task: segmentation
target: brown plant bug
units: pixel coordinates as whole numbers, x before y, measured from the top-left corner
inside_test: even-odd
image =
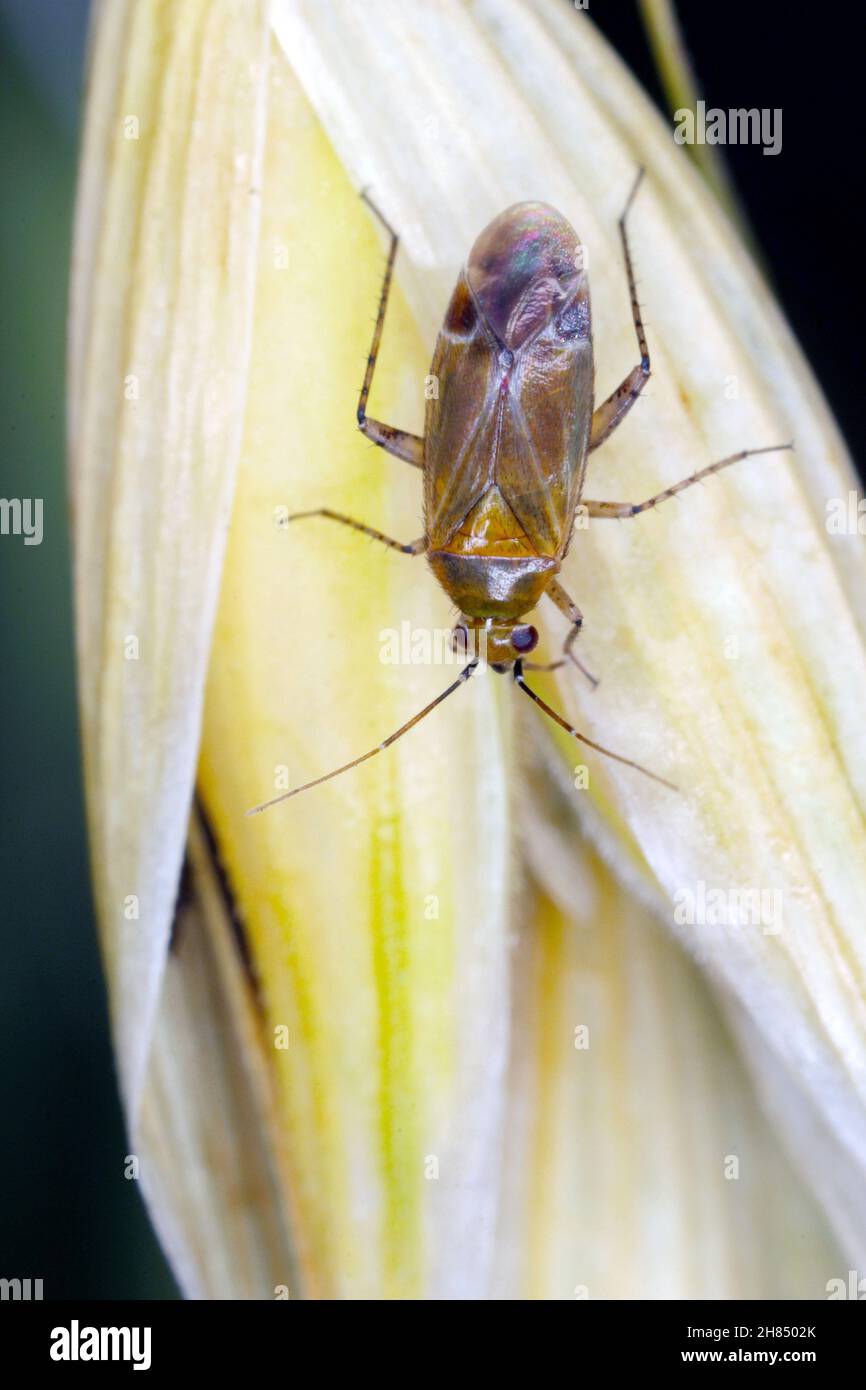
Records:
[[[420,539],[404,544],[359,521],[326,508],[295,514],[289,521],[318,516],[346,525],[408,556],[426,555],[432,572],[461,613],[452,638],[456,650],[474,653],[453,684],[381,743],[350,762],[250,810],[254,814],[353,769],[397,741],[468,680],[484,658],[494,671],[507,673],[547,716],[575,739],[675,790],[673,783],[597,743],[570,725],[525,682],[525,670],[552,670],[570,660],[595,684],[572,650],[583,623],[581,611],[556,578],[569,546],[579,504],[589,518],[631,518],[746,457],[791,448],[790,444],[742,450],[708,466],[640,503],[585,500],[583,491],[588,455],[606,440],[630,411],[650,376],[650,356],[640,312],[626,223],[644,171],[640,169],[618,223],[640,360],[615,391],[593,409],[593,352],[588,278],[578,236],[554,208],[539,202],[517,203],[496,217],[478,237],[454,290],[434,352],[430,375],[443,384],[438,396],[427,401],[424,437],[418,437],[369,417],[366,408],[380,345],[399,237],[365,193],[360,195],[391,237],[380,301],[357,411],[358,427],[376,444],[423,472],[425,531]],[[545,594],[572,623],[559,660],[542,667],[526,660],[538,643],[538,632],[523,620]]]

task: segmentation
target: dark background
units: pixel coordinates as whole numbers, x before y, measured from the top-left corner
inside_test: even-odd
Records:
[[[0,742],[3,769],[0,850],[4,942],[0,1000],[0,1117],[0,1277],[43,1278],[46,1298],[167,1298],[176,1294],[133,1183],[122,1178],[126,1145],[117,1097],[89,890],[77,743],[63,451],[65,301],[87,6],[86,0],[0,0],[0,189],[0,430],[4,497],[44,497],[45,538],[41,546],[24,547],[19,537],[0,538],[0,589],[5,630],[0,685]],[[857,458],[864,433],[859,254],[864,243],[862,116],[862,31],[852,6],[726,0],[724,6],[683,0],[681,14],[707,105],[783,108],[783,152],[771,159],[755,147],[728,147],[726,154],[768,272]],[[634,0],[591,0],[591,15],[660,104],[664,104]]]

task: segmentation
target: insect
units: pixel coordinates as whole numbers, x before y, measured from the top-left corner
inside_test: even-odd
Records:
[[[423,473],[425,531],[420,539],[404,544],[357,520],[325,507],[293,515],[290,520],[320,517],[352,528],[407,556],[426,555],[431,571],[461,613],[452,637],[455,648],[471,657],[453,684],[378,745],[344,765],[250,810],[252,815],[351,770],[392,745],[471,678],[483,658],[495,672],[510,673],[518,686],[547,716],[577,740],[675,790],[672,783],[577,731],[526,683],[525,671],[555,669],[570,660],[594,683],[573,651],[584,617],[557,577],[571,541],[578,505],[589,518],[632,518],[746,457],[793,447],[789,444],[742,450],[718,461],[639,503],[586,500],[583,491],[588,455],[604,443],[628,414],[650,377],[651,363],[638,300],[626,222],[644,172],[639,170],[618,224],[640,360],[614,392],[594,408],[590,296],[580,241],[568,221],[550,205],[524,201],[505,210],[480,233],[456,284],[435,349],[429,374],[441,384],[438,396],[428,400],[423,439],[370,417],[366,409],[381,341],[399,236],[365,194],[361,196],[386,228],[390,243],[377,317],[357,409],[358,426],[370,440]],[[544,596],[553,602],[571,623],[559,660],[543,666],[527,660],[539,642],[537,629],[524,620]]]

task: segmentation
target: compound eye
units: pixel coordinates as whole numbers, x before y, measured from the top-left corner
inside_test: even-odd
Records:
[[[539,635],[533,625],[521,625],[513,629],[511,635],[511,644],[518,653],[525,654],[534,650],[538,643]]]

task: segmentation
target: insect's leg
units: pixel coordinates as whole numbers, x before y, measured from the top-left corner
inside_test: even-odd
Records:
[[[479,661],[476,657],[461,671],[456,680],[419,712],[379,744],[353,760],[311,781],[279,795],[247,811],[246,816],[255,815],[279,803],[330,780],[358,766],[389,747],[411,730],[446,699],[468,681],[479,665]]]
[[[391,454],[420,469],[423,468],[423,439],[409,433],[365,416],[362,421],[359,415],[359,426],[371,441]]]
[[[321,517],[343,524],[372,538],[399,552],[410,555],[417,555],[425,552],[428,544],[427,537],[422,537],[415,541],[405,544],[391,538],[376,529],[340,513],[335,512],[327,508],[320,508],[291,515],[286,519],[290,522],[313,517]]]
[[[655,507],[660,503],[727,467],[749,457],[793,448],[792,442],[763,448],[741,450],[706,467],[672,485],[663,491],[640,503],[625,503],[584,500],[582,503],[589,517],[602,518],[628,518]]]
[[[358,404],[357,417],[359,427],[375,444],[416,467],[423,468],[423,439],[368,417],[366,413],[366,407],[382,336],[385,315],[399,239],[396,233],[366,193],[362,193],[361,197],[382,223],[391,238],[371,347],[368,355],[365,373]]]
[[[598,680],[578,659],[572,649],[583,625],[583,614],[558,581],[554,579],[548,586],[546,592],[559,609],[568,619],[572,625],[563,645],[563,655],[559,660],[544,664],[524,661],[523,666],[525,670],[551,671],[560,668],[568,659],[579,669],[595,688],[599,684]]]
[[[642,765],[611,750],[590,739],[567,722],[562,716],[543,700],[541,696],[526,684],[523,675],[524,663],[518,659],[513,667],[513,678],[520,688],[546,715],[569,735],[615,761],[639,771],[651,779],[674,791],[678,790],[674,784],[654,773]]]
[[[651,369],[649,352],[640,311],[626,227],[627,216],[642,180],[644,171],[640,169],[619,222],[619,227],[627,275],[632,314],[641,360],[620,385],[593,413],[591,431],[588,449],[592,451],[600,446],[622,421],[637,399],[649,378]]]

